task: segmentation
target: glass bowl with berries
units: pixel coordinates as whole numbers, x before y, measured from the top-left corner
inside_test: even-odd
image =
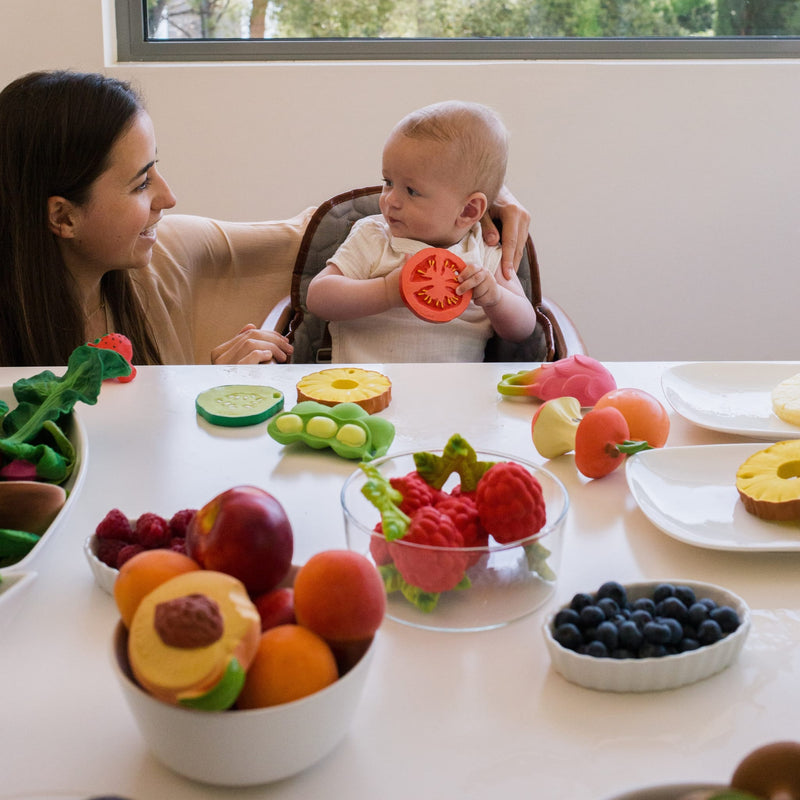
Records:
[[[569,505],[568,493],[559,479],[545,469],[518,457],[475,449],[461,436],[455,433],[441,450],[410,452],[390,455],[360,465],[347,479],[340,494],[348,547],[369,556],[379,569],[387,594],[387,617],[411,626],[440,631],[474,631],[496,628],[534,612],[553,594],[560,566],[564,522]]]
[[[544,638],[554,669],[570,682],[595,690],[621,692],[644,692],[674,689],[709,677],[731,665],[739,655],[750,629],[750,611],[744,600],[725,588],[709,583],[673,580],[624,584],[609,579],[593,591],[575,593],[569,603],[550,614],[544,625]]]

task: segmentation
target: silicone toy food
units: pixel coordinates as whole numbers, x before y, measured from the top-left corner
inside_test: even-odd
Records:
[[[736,768],[731,779],[730,788],[693,792],[679,800],[800,800],[800,742],[780,741],[761,746],[746,756]]]
[[[580,402],[575,397],[561,397],[544,402],[537,410],[532,420],[531,431],[533,443],[538,453],[544,458],[553,459],[574,450],[577,428],[582,418]]]
[[[197,511],[186,531],[186,552],[205,569],[221,571],[237,577],[254,597],[276,587],[286,576],[290,568],[293,551],[293,534],[291,525],[282,506],[276,498],[260,488],[251,486],[238,486],[219,494]]]
[[[621,412],[612,407],[591,409],[583,418],[576,431],[575,452],[575,466],[587,478],[600,478],[612,472],[624,463],[626,456],[652,448],[646,441],[631,441],[627,422]]]
[[[435,610],[442,592],[471,586],[467,571],[474,562],[475,553],[463,548],[488,544],[490,532],[501,543],[523,542],[529,568],[547,581],[556,578],[547,564],[549,552],[532,538],[546,523],[546,510],[538,480],[514,462],[479,461],[474,450],[464,438],[456,434],[450,438],[441,454],[422,452],[413,454],[417,470],[399,479],[386,480],[374,466],[361,464],[368,478],[360,491],[380,512],[381,518],[372,537],[370,551],[379,569],[387,593],[400,591],[407,600],[426,613]],[[447,493],[443,488],[452,474],[457,474],[461,481]],[[421,480],[431,490],[427,494],[418,487]]]
[[[771,392],[771,400],[774,413],[781,419],[790,424],[800,426],[800,372],[779,383]]]
[[[112,350],[120,354],[125,360],[130,368],[130,373],[116,376],[116,380],[121,383],[126,383],[132,381],[136,375],[136,369],[132,363],[133,352],[130,340],[122,334],[116,333],[110,333],[89,343],[89,346],[101,349]]]
[[[641,389],[624,387],[611,390],[597,400],[594,408],[612,407],[617,408],[624,416],[628,424],[630,438],[641,441],[646,441],[654,448],[663,447],[667,440],[670,428],[669,414],[658,399]]]
[[[464,261],[448,250],[441,248],[425,248],[408,259],[402,269],[400,277],[400,294],[407,307],[417,316],[424,320],[435,323],[447,322],[457,317],[467,308],[472,296],[472,291],[468,290],[460,295],[455,292],[459,285],[458,274],[465,269]]]
[[[312,401],[303,401],[290,410],[279,414],[270,421],[266,430],[272,438],[284,445],[299,441],[315,449],[330,448],[337,454],[345,458],[369,460],[385,454],[394,439],[395,429],[392,423],[382,418],[370,415],[360,406],[354,403],[341,403],[331,406]]]
[[[736,475],[736,486],[742,502],[749,513],[767,520],[782,521],[800,519],[800,440],[787,440],[773,445],[750,456],[739,468]]]
[[[297,384],[297,403],[312,400],[328,406],[348,402],[357,404],[369,414],[377,413],[387,407],[391,400],[391,381],[384,375],[375,371],[351,367],[326,369],[304,376]]]
[[[246,671],[255,656],[260,635],[260,618],[242,583],[229,575],[209,570],[197,570],[171,578],[146,595],[140,602],[129,628],[128,652],[131,669],[136,679],[145,690],[164,702],[209,710],[222,710],[232,705],[242,688]]]
[[[575,397],[583,407],[593,406],[602,395],[616,387],[616,381],[609,371],[598,361],[581,353],[553,362],[544,364],[534,369],[504,375],[497,387],[500,394],[507,397],[528,397],[544,401],[566,396]]]
[[[225,385],[208,389],[197,396],[195,403],[197,413],[212,424],[229,427],[249,426],[262,422],[280,411],[283,407],[284,397],[282,392],[270,386],[244,385]]]

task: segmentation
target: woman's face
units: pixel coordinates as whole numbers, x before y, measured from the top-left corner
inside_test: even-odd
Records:
[[[149,264],[156,239],[156,227],[164,209],[174,207],[176,200],[169,187],[156,168],[156,146],[152,121],[146,112],[140,111],[128,129],[116,142],[110,151],[108,168],[92,183],[87,202],[80,206],[71,206],[71,235],[61,239],[62,249],[67,265],[73,272],[101,274],[112,269],[141,269]]]

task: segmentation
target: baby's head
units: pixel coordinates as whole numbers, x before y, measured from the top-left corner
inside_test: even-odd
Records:
[[[477,220],[494,201],[504,182],[508,151],[508,133],[494,110],[480,104],[457,101],[446,101],[424,107],[407,115],[395,127],[386,142],[383,155],[384,189],[381,200],[381,210],[395,235],[427,241],[430,245],[446,247],[454,243]],[[409,207],[417,204],[422,212],[418,217],[408,217]],[[453,230],[448,230],[450,216]],[[440,219],[430,219],[433,213]]]

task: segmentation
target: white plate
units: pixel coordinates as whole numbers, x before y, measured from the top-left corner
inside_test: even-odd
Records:
[[[667,534],[685,543],[709,549],[757,551],[800,551],[800,522],[767,522],[747,512],[739,497],[735,484],[737,468],[752,454],[767,447],[768,443],[748,443],[662,448],[639,453],[626,461],[626,477],[632,495],[649,520]]]
[[[635,789],[606,799],[607,800],[678,800],[691,792],[717,790],[726,788],[718,784],[681,783]]]
[[[780,382],[800,372],[800,362],[699,362],[680,365],[667,369],[660,380],[667,400],[680,415],[698,426],[717,431],[732,433],[770,441],[800,437],[800,427],[782,421],[772,412],[771,392]]]
[[[27,569],[31,562],[42,549],[46,543],[52,539],[55,532],[63,523],[77,497],[84,482],[88,461],[88,442],[85,429],[78,410],[74,409],[72,413],[71,422],[64,426],[64,431],[70,439],[75,448],[76,454],[76,462],[70,477],[62,484],[67,493],[67,499],[58,514],[37,543],[26,556],[12,565],[0,568],[0,575],[10,571],[14,572]],[[0,390],[0,398],[8,403],[10,411],[14,409],[17,403],[11,386],[2,386]]]

